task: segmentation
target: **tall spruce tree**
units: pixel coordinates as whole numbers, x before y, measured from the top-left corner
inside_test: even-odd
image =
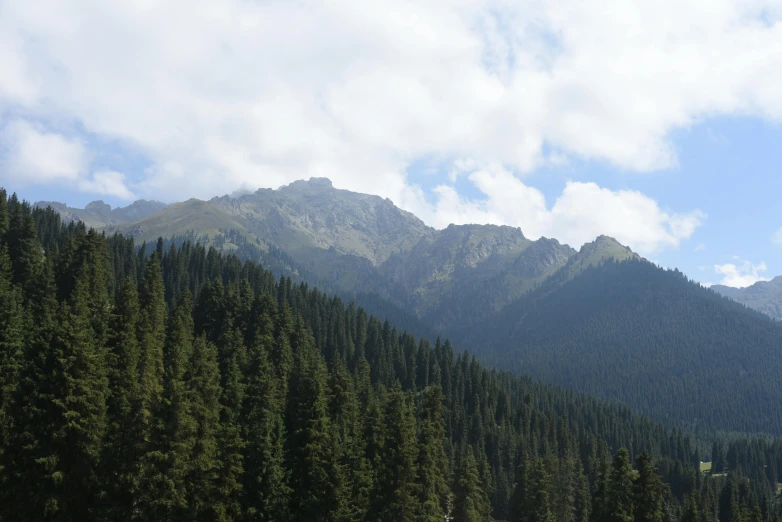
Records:
[[[218,488],[219,472],[221,467],[219,441],[221,404],[220,403],[221,391],[217,349],[214,344],[206,340],[204,336],[200,336],[194,342],[192,355],[185,377],[191,416],[193,420],[195,431],[194,441],[187,465],[186,483],[188,484],[187,499],[188,520],[209,520],[224,521],[229,510],[225,506],[226,499],[221,496]]]
[[[246,441],[243,480],[245,511],[251,519],[270,522],[288,520],[289,500],[291,491],[288,485],[288,472],[285,466],[284,442],[286,437],[279,381],[276,377],[269,355],[275,340],[273,336],[273,325],[270,311],[267,307],[257,315],[256,331],[248,349],[248,379],[243,410],[244,437]]]
[[[378,491],[372,511],[380,520],[387,521],[412,522],[421,509],[416,489],[417,466],[416,468],[417,454],[416,425],[410,395],[402,390],[398,381],[388,395],[385,414],[385,427],[381,466],[379,470]]]
[[[291,489],[290,514],[294,520],[329,521],[341,519],[345,510],[345,499],[338,497],[337,492],[344,478],[340,476],[328,413],[326,368],[315,348],[312,337],[300,321],[296,326],[292,344],[295,346],[294,361],[288,384],[287,433],[287,450]],[[277,342],[285,342],[281,335]]]
[[[181,297],[168,321],[168,329],[163,351],[164,371],[160,400],[145,419],[149,426],[141,425],[146,437],[143,447],[145,451],[140,460],[140,474],[138,491],[135,502],[141,517],[145,519],[167,521],[185,520],[190,513],[188,503],[188,474],[198,434],[192,403],[194,395],[188,387],[187,376],[193,354],[193,326],[190,296],[186,292]],[[145,395],[141,394],[142,410]]]
[[[453,521],[458,522],[488,522],[492,520],[490,514],[491,510],[487,496],[481,485],[478,467],[472,448],[468,446],[466,450],[462,451],[458,468],[455,475]]]
[[[420,513],[416,519],[420,522],[441,522],[448,513],[451,502],[451,494],[448,482],[449,473],[447,456],[444,448],[445,434],[445,424],[443,416],[444,400],[441,388],[437,386],[426,387],[422,392],[422,402],[420,406],[420,423],[418,443],[418,485],[420,508]]]
[[[635,522],[662,522],[664,518],[664,505],[665,487],[652,461],[652,458],[648,452],[643,452],[636,457],[636,467],[638,474],[634,484],[635,514],[634,516]]]
[[[109,391],[107,402],[107,431],[103,448],[103,478],[108,489],[104,505],[106,517],[112,520],[131,520],[133,511],[134,496],[138,487],[140,459],[145,446],[144,433],[142,429],[142,408],[138,374],[140,350],[137,337],[137,324],[139,313],[137,288],[131,279],[125,279],[116,295],[107,360],[108,365]]]
[[[163,395],[164,357],[163,353],[166,337],[166,308],[165,297],[160,260],[155,252],[145,264],[139,291],[140,313],[138,324],[138,336],[141,349],[139,365],[139,380],[142,396],[142,400],[145,423],[149,423],[154,410],[158,407]]]
[[[635,509],[633,483],[633,471],[627,448],[621,448],[617,453],[613,461],[606,487],[605,521],[610,522],[633,522]]]

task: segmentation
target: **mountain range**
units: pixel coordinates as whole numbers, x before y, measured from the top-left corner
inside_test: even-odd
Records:
[[[761,281],[747,287],[741,288],[736,288],[719,285],[714,285],[710,287],[715,291],[749,307],[764,313],[778,320],[782,320],[782,276],[778,276],[770,281]]]
[[[449,337],[456,349],[468,348],[488,363],[634,407],[656,418],[709,429],[782,433],[782,414],[776,406],[782,401],[782,387],[776,378],[782,371],[782,325],[719,294],[721,288],[707,289],[676,272],[660,269],[608,236],[601,236],[577,250],[550,238],[528,239],[519,228],[490,225],[453,225],[437,231],[386,199],[334,188],[328,179],[314,178],[272,190],[177,203],[152,212],[154,203],[136,204],[136,213],[119,209],[89,213],[102,230],[129,235],[138,241],[154,241],[159,237],[195,240],[262,263],[279,274],[315,284],[342,295],[362,296],[355,301],[377,315],[394,314],[396,324],[418,321],[429,331]],[[53,207],[65,220],[81,218],[78,210]]]

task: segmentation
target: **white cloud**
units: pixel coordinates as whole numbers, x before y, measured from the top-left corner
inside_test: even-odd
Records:
[[[6,175],[14,175],[14,181],[20,184],[50,183],[54,181],[76,181],[88,167],[90,160],[89,156],[81,141],[67,138],[59,134],[40,130],[23,120],[15,120],[6,125],[0,136],[0,142],[4,151]]]
[[[115,171],[97,171],[92,174],[90,178],[80,180],[78,184],[81,191],[92,192],[116,197],[125,200],[132,200],[136,196],[125,186],[125,177],[122,173]]]
[[[432,206],[416,197],[406,200],[406,207],[437,227],[445,226],[450,223],[494,223],[520,227],[527,237],[535,239],[541,236],[553,237],[577,247],[601,234],[609,235],[643,254],[649,254],[667,247],[678,247],[681,241],[689,238],[707,216],[698,210],[683,214],[666,212],[653,200],[636,191],[612,191],[591,183],[569,182],[550,208],[540,190],[528,186],[504,168],[496,165],[470,171],[468,178],[484,195],[484,199],[474,200],[462,198],[450,185],[435,188],[438,198]]]
[[[576,245],[603,232],[643,252],[653,252],[688,239],[705,216],[696,210],[670,212],[639,192],[606,190],[593,183],[569,183],[553,204],[547,204],[541,192],[516,178],[544,164],[563,164],[575,158],[602,160],[627,170],[648,171],[677,165],[677,155],[668,135],[713,116],[738,115],[782,121],[782,4],[777,0],[647,0],[606,4],[600,0],[477,0],[379,0],[372,2],[205,1],[129,2],[30,0],[0,3],[0,114],[76,127],[141,155],[151,164],[139,179],[126,180],[118,172],[90,172],[90,155],[80,141],[19,124],[32,140],[26,150],[16,149],[6,173],[16,184],[72,181],[77,188],[118,196],[178,200],[229,193],[240,188],[272,187],[310,176],[329,176],[338,187],[382,195],[421,214],[431,224],[474,221],[516,224],[531,236],[550,235]],[[475,162],[466,175],[487,200],[471,202],[449,186],[438,187],[433,207],[405,173],[410,164],[424,156],[446,164],[470,157]]]
[[[782,228],[781,228],[775,232],[772,236],[772,242],[777,245],[782,246]]]
[[[124,177],[121,173],[113,171],[101,171],[88,175],[92,157],[79,139],[70,138],[57,133],[38,128],[24,120],[17,119],[9,122],[0,133],[0,148],[3,157],[0,181],[6,183],[10,181],[16,186],[25,186],[33,184],[58,184],[88,192],[114,196],[126,200],[133,199],[134,195],[124,184]]]
[[[314,175],[329,176],[337,185],[399,199],[411,190],[404,172],[409,163],[422,156],[447,159],[468,156],[483,162],[497,162],[523,174],[548,161],[562,162],[573,156],[607,161],[625,169],[644,171],[676,165],[677,158],[668,133],[714,115],[752,115],[778,121],[782,118],[782,8],[778,0],[643,1],[606,4],[600,0],[565,0],[560,2],[489,0],[379,0],[372,2],[205,1],[125,2],[31,0],[0,3],[0,109],[22,111],[37,117],[78,123],[91,133],[123,143],[145,155],[153,165],[136,189],[140,196],[176,199],[225,193],[242,186],[273,186]]]
[[[693,250],[695,252],[701,252],[707,249],[706,245],[703,243],[699,243]]]
[[[714,269],[716,274],[722,275],[722,279],[719,284],[732,287],[743,288],[751,285],[759,281],[765,281],[769,280],[760,273],[767,271],[767,267],[766,263],[762,261],[757,265],[734,256],[735,263],[731,263],[720,265],[714,265]]]

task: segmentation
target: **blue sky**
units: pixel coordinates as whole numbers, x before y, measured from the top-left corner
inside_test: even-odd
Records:
[[[0,3],[0,184],[30,200],[57,200],[78,207],[98,198],[117,206],[142,197],[170,202],[280,185],[311,176],[328,176],[337,187],[388,197],[435,227],[472,222],[518,226],[530,237],[553,237],[577,247],[601,233],[611,235],[662,266],[678,267],[695,280],[741,286],[782,273],[782,210],[777,202],[782,183],[782,6],[778,0],[642,1],[605,6],[600,0],[565,0],[558,2],[487,0],[380,0],[370,3],[186,1],[113,3],[83,0],[70,7],[54,0]]]

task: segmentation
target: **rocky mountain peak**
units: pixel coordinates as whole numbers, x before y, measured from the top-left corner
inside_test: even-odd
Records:
[[[298,180],[293,182],[288,185],[280,187],[278,191],[293,191],[303,193],[318,193],[328,191],[334,188],[330,179],[323,177],[313,177],[308,180]]]
[[[109,204],[107,204],[102,200],[97,200],[91,202],[86,205],[85,210],[93,212],[111,212],[112,208]]]

